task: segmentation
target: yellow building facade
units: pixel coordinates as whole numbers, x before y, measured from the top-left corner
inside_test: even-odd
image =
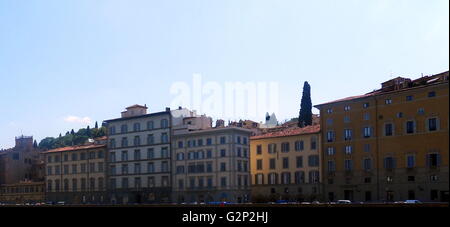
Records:
[[[321,200],[322,191],[321,184],[321,170],[320,166],[321,160],[321,156],[320,125],[315,125],[302,128],[295,127],[251,137],[250,141],[252,188],[252,200],[255,202],[265,202],[281,200],[298,201],[308,201]]]
[[[322,160],[324,191],[324,197],[331,201],[342,199],[371,202],[380,201],[401,201],[409,199],[417,199],[431,202],[448,201],[449,185],[448,158],[449,154],[448,131],[449,121],[448,72],[424,77],[414,80],[399,77],[383,83],[381,89],[363,95],[351,97],[315,106],[320,110],[322,130],[323,155]]]
[[[46,175],[45,179],[46,191],[46,201],[57,202],[62,201],[73,204],[84,204],[91,203],[98,204],[107,202],[106,193],[106,144],[89,144],[85,145],[66,147],[54,149],[43,153],[45,157],[46,165]]]

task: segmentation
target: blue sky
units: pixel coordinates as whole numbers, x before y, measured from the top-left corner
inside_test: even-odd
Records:
[[[280,109],[277,115],[280,120],[297,116],[303,83],[306,79],[311,84],[313,104],[367,92],[379,88],[380,83],[395,76],[418,77],[422,74],[435,74],[449,69],[449,0],[341,0],[337,1],[263,0],[171,0],[165,1],[141,0],[63,0],[0,0],[0,148],[13,147],[15,135],[33,135],[37,140],[87,126],[88,118],[93,122],[118,117],[125,106],[137,103],[148,105],[151,112],[164,110],[173,98],[169,92],[170,87],[176,80],[191,83],[193,72],[202,74],[203,80],[223,83],[227,81],[277,81],[280,86]]]

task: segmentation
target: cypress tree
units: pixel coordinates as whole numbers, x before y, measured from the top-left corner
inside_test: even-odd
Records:
[[[95,128],[98,129],[98,124],[96,120],[95,124]]]
[[[300,107],[298,127],[304,127],[310,125],[312,125],[312,110],[311,93],[310,95],[311,88],[307,81],[304,82],[302,97]]]
[[[73,128],[70,133],[70,134],[74,135],[75,133]]]

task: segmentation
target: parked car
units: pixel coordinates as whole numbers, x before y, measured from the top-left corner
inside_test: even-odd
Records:
[[[339,200],[338,199],[337,204],[350,204],[353,203],[349,200]]]
[[[407,200],[403,203],[408,204],[419,204],[422,202],[418,200]]]

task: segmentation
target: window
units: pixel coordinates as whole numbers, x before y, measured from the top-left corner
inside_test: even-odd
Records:
[[[345,171],[352,171],[353,169],[353,161],[351,160],[346,160],[344,161]]]
[[[212,158],[212,150],[207,150],[206,153],[206,158],[208,159]]]
[[[315,150],[317,147],[317,141],[316,137],[312,137],[310,142],[310,146],[311,150]]]
[[[398,112],[396,116],[398,117],[396,118],[402,118],[403,117],[403,113],[402,112]]]
[[[406,101],[412,101],[413,100],[413,96],[411,95],[407,96],[406,97]]]
[[[203,146],[203,140],[202,139],[198,139],[198,146]]]
[[[169,166],[167,161],[163,161],[161,164],[161,172],[168,172],[169,170]]]
[[[141,158],[141,154],[140,150],[135,150],[134,153],[134,160],[140,160]]]
[[[95,171],[95,163],[89,163],[89,171],[90,173],[94,173]]]
[[[407,168],[414,168],[415,166],[415,156],[413,155],[408,155],[407,158]]]
[[[271,169],[275,169],[276,167],[276,160],[273,158],[269,160],[269,168]]]
[[[430,175],[430,181],[434,182],[438,181],[438,176],[436,175]]]
[[[277,174],[275,173],[269,173],[268,176],[268,183],[272,185],[275,184],[277,184]]]
[[[385,99],[385,104],[392,104],[392,99]]]
[[[220,163],[220,171],[224,172],[225,170],[226,172],[226,163]]]
[[[261,155],[262,153],[262,145],[257,145],[257,155]]]
[[[318,183],[319,181],[319,171],[310,171],[309,174],[309,183]]]
[[[327,108],[327,113],[330,114],[334,111],[330,108],[328,110]]]
[[[72,174],[76,174],[77,172],[77,166],[78,165],[74,164],[72,166]]]
[[[428,131],[436,131],[437,129],[437,118],[429,118],[428,121]]]
[[[147,129],[150,130],[154,129],[154,122],[152,121],[148,121],[147,124]]]
[[[140,136],[135,136],[134,139],[134,146],[140,146]]]
[[[147,162],[147,172],[150,173],[154,173],[155,171],[155,166],[153,162],[149,162],[148,164]]]
[[[352,153],[352,146],[348,145],[346,146],[345,147],[345,154],[347,155],[351,155]]]
[[[440,154],[434,153],[432,154],[427,154],[427,163],[428,167],[433,168],[435,168],[441,165],[440,164],[441,159]]]
[[[282,143],[281,146],[281,152],[285,153],[289,152],[289,144],[290,146],[289,142],[284,142],[286,143]]]
[[[147,144],[150,145],[154,144],[154,135],[153,134],[149,134],[147,137]]]
[[[368,138],[371,137],[372,133],[372,128],[370,127],[364,127],[363,130],[363,134],[364,138]]]
[[[414,182],[415,180],[415,176],[408,176],[407,179],[408,182]]]
[[[336,171],[336,167],[335,162],[334,160],[328,160],[327,163],[327,169],[329,173],[335,172]]]
[[[417,112],[419,115],[423,115],[425,113],[424,108],[419,108]]]
[[[436,96],[436,92],[434,91],[430,91],[432,92],[428,92],[428,97],[435,97]]]
[[[220,137],[220,144],[225,144],[226,142],[226,137]]]
[[[365,171],[368,171],[372,169],[372,160],[369,158],[365,158],[363,161],[363,167]]]
[[[134,181],[135,185],[134,186],[136,189],[140,189],[141,187],[141,178],[139,177],[135,177]]]
[[[176,168],[176,172],[177,174],[181,174],[185,172],[184,167],[185,166],[177,166]]]
[[[303,156],[297,156],[296,159],[296,167],[298,168],[302,168],[303,166]]]
[[[178,148],[183,148],[183,141],[178,141]]]
[[[147,181],[148,187],[155,187],[155,177],[151,176],[153,177],[148,177]]]
[[[351,109],[350,106],[348,106],[348,105],[344,107],[344,111],[349,111]]]
[[[393,134],[393,127],[392,123],[388,123],[386,124],[385,125],[385,136],[392,136]]]
[[[288,169],[289,167],[289,158],[288,157],[284,157],[282,160],[284,161],[282,161],[283,163],[283,167],[284,169]]]
[[[256,165],[257,166],[257,170],[262,170],[263,168],[263,164],[262,159],[258,159]]]
[[[395,168],[395,161],[393,157],[386,157],[384,160],[384,168],[388,169],[392,169]]]
[[[268,144],[268,153],[271,154],[275,153],[276,151],[276,144]]]
[[[112,175],[116,175],[116,166],[115,165],[111,165],[110,168],[110,174]]]
[[[72,179],[72,191],[75,192],[77,191],[77,179]]]
[[[168,134],[166,133],[162,133],[161,136],[161,143],[168,143]]]
[[[128,151],[122,151],[121,156],[121,161],[128,161]]]
[[[115,148],[116,147],[116,143],[115,139],[111,139],[110,142],[110,146],[111,148]]]
[[[154,149],[153,148],[149,148],[147,151],[147,159],[153,159],[154,157]]]
[[[111,179],[110,180],[110,188],[112,189],[116,189],[117,183],[116,185],[116,180],[117,179],[113,178]]]
[[[128,129],[127,125],[121,125],[121,133],[127,133],[128,131]]]
[[[209,161],[206,165],[206,172],[211,173],[212,171],[212,163],[210,162]]]
[[[347,141],[351,140],[352,138],[352,130],[350,129],[345,129],[344,132],[344,140]]]
[[[134,166],[134,173],[136,174],[140,174],[141,172],[141,167],[140,163],[135,163]]]
[[[264,183],[263,181],[264,177],[264,175],[260,173],[261,174],[256,174],[255,177],[255,183],[256,185],[260,185]]]
[[[128,141],[126,137],[123,137],[121,141],[121,146],[123,147],[127,147],[128,145]]]
[[[206,145],[209,145],[207,146],[212,145],[212,139],[211,138],[207,138],[206,141]]]
[[[221,149],[220,151],[220,155],[221,157],[225,157],[226,155],[226,150],[225,149]]]
[[[140,124],[138,123],[134,123],[133,128],[134,131],[136,132],[140,131]]]
[[[370,144],[364,144],[364,152],[370,152],[371,148]]]
[[[319,156],[317,155],[312,155],[308,156],[308,166],[311,167],[318,167],[319,165]]]
[[[166,119],[162,119],[161,122],[161,128],[168,128],[168,120]]]
[[[363,106],[364,109],[369,107],[369,103],[364,103]]]
[[[295,172],[295,183],[297,184],[301,184],[305,183],[305,175],[304,171],[299,171]]]
[[[333,142],[334,140],[334,132],[332,131],[328,131],[327,134],[327,142]]]
[[[281,175],[281,182],[282,180],[281,184],[291,184],[291,177],[290,172],[283,172]]]
[[[333,124],[333,119],[330,118],[326,120],[326,124],[329,126],[332,126]]]
[[[350,117],[348,116],[344,116],[344,123],[350,123]]]
[[[169,154],[168,147],[161,147],[161,152],[160,150],[161,154],[161,158],[169,158]]]
[[[226,187],[227,185],[227,178],[226,177],[222,177],[221,180],[221,187]]]
[[[112,125],[109,129],[109,133],[110,135],[114,135],[116,132],[114,125],[113,127]]]
[[[295,144],[295,151],[303,151],[304,149],[304,142],[302,141],[296,141]]]
[[[335,148],[333,147],[328,147],[327,150],[327,154],[330,156],[335,154]]]
[[[413,121],[407,121],[406,124],[406,132],[407,134],[411,134],[415,132],[415,122]]]
[[[77,153],[73,153],[71,156],[71,160],[73,161],[77,161],[78,157]]]
[[[363,115],[363,119],[366,121],[370,120],[370,113],[364,113]]]
[[[122,164],[121,169],[121,173],[124,174],[128,174],[128,165],[126,164]]]

